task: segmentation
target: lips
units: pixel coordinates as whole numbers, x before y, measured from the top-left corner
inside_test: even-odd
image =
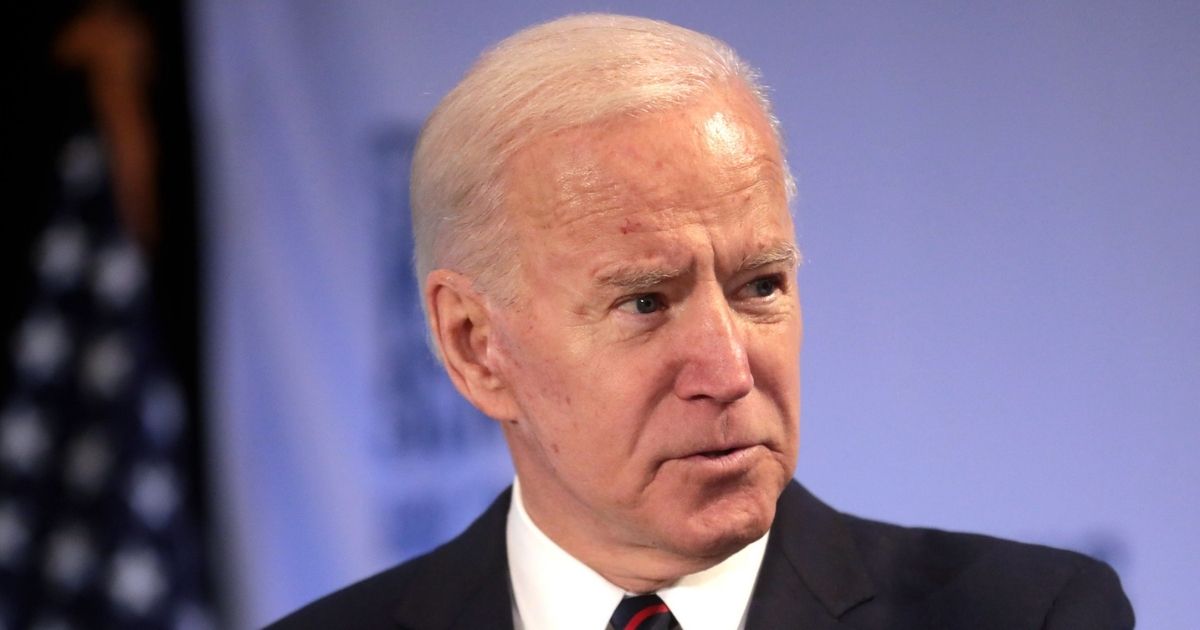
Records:
[[[682,457],[698,457],[717,458],[727,456],[742,450],[748,449],[760,445],[756,442],[737,442],[733,443],[717,444],[696,449]]]
[[[760,444],[751,444],[730,447],[704,450],[699,451],[679,459],[683,462],[701,467],[727,470],[733,470],[747,466],[766,448]]]

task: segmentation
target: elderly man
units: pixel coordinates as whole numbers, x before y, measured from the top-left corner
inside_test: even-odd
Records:
[[[792,480],[797,455],[802,324],[789,198],[793,188],[776,124],[753,71],[720,41],[664,22],[617,16],[589,15],[564,18],[517,33],[483,56],[426,122],[415,156],[412,187],[417,270],[434,345],[458,391],[503,428],[518,479],[463,535],[432,552],[314,603],[280,622],[281,628],[687,628],[1126,628],[1134,621],[1116,577],[1107,566],[1077,554],[968,535],[908,529],[842,515],[821,503]]]

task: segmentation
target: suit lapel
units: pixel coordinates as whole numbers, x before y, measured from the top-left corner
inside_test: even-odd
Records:
[[[747,629],[802,627],[807,630],[835,627],[838,619],[852,608],[870,599],[875,591],[851,536],[835,511],[822,503],[793,480],[781,495],[763,563],[752,596],[746,624]]]
[[[393,617],[400,628],[419,629],[455,629],[494,628],[500,630],[512,630],[512,610],[506,549],[505,527],[511,495],[510,488],[500,495],[487,510],[461,535],[432,553],[425,561],[421,582],[413,585],[395,609]]]

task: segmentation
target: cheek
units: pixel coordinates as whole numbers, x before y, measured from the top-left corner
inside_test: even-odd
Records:
[[[541,400],[553,397],[555,392],[562,389],[562,385],[556,381],[555,371],[547,368],[554,363],[554,349],[561,341],[548,334],[553,328],[543,323],[533,309],[516,309],[492,315],[492,325],[490,350],[494,351],[494,369],[499,373],[518,399]]]
[[[519,411],[518,424],[523,432],[551,453],[560,453],[572,435],[577,432],[581,415],[576,411],[581,399],[578,384],[579,378],[572,367],[564,362],[560,353],[553,353],[554,344],[562,342],[536,332],[537,320],[527,319],[526,324],[517,329],[503,324],[497,327],[496,365]]]
[[[662,347],[621,347],[589,334],[589,330],[564,326],[562,322],[549,322],[531,312],[496,322],[496,366],[501,372],[519,411],[520,430],[546,454],[559,460],[560,467],[609,468],[622,466],[634,457],[645,419],[655,415],[656,405],[670,389],[670,366],[664,361]]]
[[[755,386],[763,391],[790,416],[794,417],[798,415],[800,383],[800,361],[801,331],[798,320],[795,324],[772,335],[767,335],[758,341],[754,370]]]
[[[539,375],[548,386],[529,386],[536,398],[530,400],[527,410],[536,424],[534,428],[543,447],[561,459],[561,465],[579,471],[593,471],[587,476],[613,483],[622,470],[634,461],[638,440],[643,428],[641,419],[647,416],[644,390],[640,382],[642,378],[609,363],[598,360],[577,366],[566,367],[560,365]]]

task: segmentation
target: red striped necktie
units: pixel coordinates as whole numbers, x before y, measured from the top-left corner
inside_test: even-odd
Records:
[[[643,595],[624,598],[617,607],[610,620],[608,628],[612,630],[678,630],[680,626],[667,606],[656,594]]]

